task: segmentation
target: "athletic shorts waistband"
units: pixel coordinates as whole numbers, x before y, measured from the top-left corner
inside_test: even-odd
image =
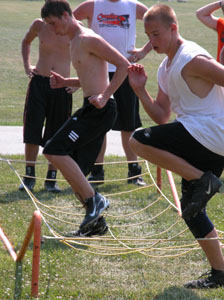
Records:
[[[89,98],[92,96],[87,96],[89,97],[84,97],[83,101],[83,105],[84,107],[89,104],[93,105],[89,102]],[[114,98],[110,97],[107,103],[111,100],[115,101],[114,100]]]
[[[50,77],[44,76],[38,74],[34,74],[33,77],[41,79],[45,81],[48,81],[49,82]]]

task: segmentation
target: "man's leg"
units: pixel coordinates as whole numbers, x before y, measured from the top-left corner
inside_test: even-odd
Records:
[[[94,165],[90,175],[88,179],[90,182],[93,181],[103,181],[104,179],[104,172],[103,165],[101,164],[99,165]],[[96,163],[102,163],[104,162],[104,158],[106,150],[107,140],[107,136],[105,135],[103,143],[100,151],[96,160]],[[93,183],[96,185],[101,184],[104,182],[100,182],[98,183]]]
[[[205,253],[208,260],[210,264],[213,269],[218,270],[224,271],[224,260],[219,240],[199,240],[198,242]],[[211,232],[206,235],[205,238],[218,238],[218,235],[216,229],[214,228]]]
[[[46,109],[45,124],[42,141],[43,144],[47,144],[45,143],[54,136],[54,135],[68,119],[71,115],[72,105],[72,95],[67,93],[66,88],[61,88],[56,90],[51,88],[49,80],[45,83],[47,84],[45,91],[48,91],[47,96],[47,101],[46,99],[48,109]],[[49,192],[57,193],[61,192],[61,191],[56,180],[57,174],[57,168],[53,165],[49,163],[45,182],[44,183],[45,189]]]
[[[136,177],[134,176],[141,175],[141,166],[138,165],[138,163],[134,162],[137,161],[137,156],[135,152],[134,153],[132,149],[130,146],[129,141],[134,131],[121,131],[121,136],[122,144],[126,157],[127,161],[131,161],[128,163],[128,177],[132,179],[128,179],[128,183],[132,183],[141,186],[145,186],[146,184],[141,176]],[[131,177],[135,177],[136,178],[131,178]],[[131,162],[132,161],[135,161],[133,162],[135,163]]]
[[[189,185],[188,190],[185,191],[184,199],[185,205],[189,205],[188,204],[194,196],[193,191],[191,189],[192,184],[195,185],[195,178],[199,182],[201,178],[204,173],[190,164],[185,160],[167,151],[140,143],[135,138],[131,138],[130,144],[133,150],[138,155],[149,161],[154,164],[174,172],[179,175],[183,178],[189,181]],[[211,265],[212,269],[207,278],[189,282],[184,286],[187,288],[212,288],[217,287],[220,285],[224,285],[224,263],[223,256],[221,250],[219,241],[210,240],[208,241],[199,241],[200,245],[204,251],[208,260]],[[192,224],[192,219],[187,218],[186,221],[188,225],[191,230],[202,230],[199,225],[201,222],[197,223],[193,222]],[[217,233],[214,228],[207,234],[205,234],[205,238],[217,237]],[[208,227],[210,223],[206,221]],[[217,177],[215,178],[219,181]],[[194,229],[192,226],[193,223]]]
[[[80,229],[84,228],[98,219],[102,211],[108,207],[109,207],[109,201],[105,198],[99,194],[95,194],[95,192],[81,171],[79,167],[75,161],[71,157],[67,155],[61,155],[63,156],[55,155],[45,154],[45,156],[53,165],[59,169],[72,188],[75,194],[79,200],[86,208],[86,214],[84,219],[80,226]]]
[[[130,144],[133,150],[140,156],[154,164],[160,167],[171,171],[179,175],[186,180],[190,181],[192,193],[188,200],[188,204],[182,212],[182,216],[186,219],[197,215],[202,209],[206,207],[207,202],[211,199],[214,194],[220,190],[222,183],[212,172],[203,172],[189,163],[185,160],[180,157],[169,152],[161,149],[143,144],[139,142],[134,138],[131,138]]]
[[[193,280],[188,282],[183,286],[186,288],[194,289],[198,289],[217,288],[221,286],[224,286],[224,260],[220,244],[221,243],[217,240],[200,240],[198,241],[206,256],[211,266],[211,271],[204,274],[204,278],[203,276],[197,280]],[[205,238],[217,238],[218,236],[216,229],[214,228],[211,232],[206,235]]]
[[[56,167],[60,170],[62,174],[68,182],[71,185],[72,189],[82,203],[84,203],[84,199],[86,199],[94,196],[95,193],[93,189],[86,179],[86,178],[82,173],[79,167],[75,161],[69,156],[65,156],[53,155],[45,154],[45,157]]]
[[[130,138],[132,134],[135,131],[121,131],[121,135],[122,145],[128,162],[129,161],[136,161],[137,159],[137,155],[133,151],[130,146],[129,143]]]
[[[26,166],[26,170],[25,175],[33,177],[35,177],[35,164],[39,150],[39,145],[31,144],[25,144],[25,160],[27,161]],[[34,188],[35,184],[35,178],[25,177],[24,177],[23,181],[26,186],[29,190],[32,190]],[[23,184],[20,184],[19,189],[20,191],[24,191],[24,187]]]
[[[130,145],[134,152],[139,156],[160,167],[171,171],[179,175],[188,181],[195,179],[200,179],[203,174],[204,173],[190,164],[185,160],[167,151],[156,148],[151,146],[145,145],[139,142],[134,138],[131,138],[130,143]]]

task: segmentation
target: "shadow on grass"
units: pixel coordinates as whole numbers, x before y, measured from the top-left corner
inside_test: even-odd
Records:
[[[5,204],[7,204],[18,201],[29,200],[30,198],[26,191],[25,191],[13,190],[15,191],[5,193],[2,195],[1,196],[0,203]],[[67,194],[71,196],[72,192],[71,188],[67,188],[60,193],[59,194],[53,193],[48,192],[44,190],[35,191],[35,190],[32,192],[36,198],[40,201],[44,202],[45,201],[49,201],[53,200],[59,195],[63,195],[63,196]]]
[[[47,192],[47,191],[43,189],[35,190],[35,187],[32,192],[37,199],[42,202],[54,200],[57,197],[61,195],[63,197],[67,195],[69,196],[74,195],[74,194],[70,186],[66,187],[61,189],[63,190],[59,193],[55,193]],[[31,198],[30,197],[26,191],[19,191],[17,186],[16,189],[12,191],[1,194],[0,203],[5,204],[13,203],[13,202],[25,200],[29,200]],[[104,193],[108,193],[113,191],[117,191],[119,187],[119,185],[114,184],[112,185],[99,186],[95,186],[94,189],[99,192]]]
[[[165,289],[164,289],[163,293],[161,293],[157,295],[152,299],[155,300],[181,300],[212,300],[204,296],[203,298],[198,296],[193,290],[189,290],[182,287],[173,286]]]

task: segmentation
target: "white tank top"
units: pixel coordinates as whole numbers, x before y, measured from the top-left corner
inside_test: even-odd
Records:
[[[158,82],[164,93],[168,95],[171,102],[171,107],[177,116],[176,120],[182,123],[186,130],[199,142],[209,150],[220,155],[224,156],[224,88],[217,85],[216,84],[205,98],[201,98],[192,93],[181,74],[183,67],[195,57],[198,55],[204,55],[208,57],[212,57],[209,53],[201,47],[195,43],[190,41],[184,41],[178,50],[172,61],[171,65],[167,69],[167,64],[168,58],[166,57],[161,64],[158,71]]]
[[[114,2],[107,0],[95,0],[94,5],[94,9],[91,27],[95,32],[101,36],[127,58],[130,54],[126,51],[133,50],[135,46],[136,32],[136,0],[119,0]],[[108,69],[110,72],[114,72],[117,68],[113,65],[109,64]]]

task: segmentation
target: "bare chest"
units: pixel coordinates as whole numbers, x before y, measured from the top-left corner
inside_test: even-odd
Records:
[[[48,29],[49,28],[43,27],[39,33],[39,44],[40,50],[45,51],[47,51],[64,54],[67,53],[70,49],[70,42],[68,38],[68,37],[61,36],[57,35],[53,32]]]
[[[72,63],[74,67],[77,71],[81,71],[87,73],[92,73],[93,69],[98,68],[101,63],[102,63],[100,59],[99,58],[84,47],[83,48],[82,43],[76,42],[71,45],[71,57]]]

